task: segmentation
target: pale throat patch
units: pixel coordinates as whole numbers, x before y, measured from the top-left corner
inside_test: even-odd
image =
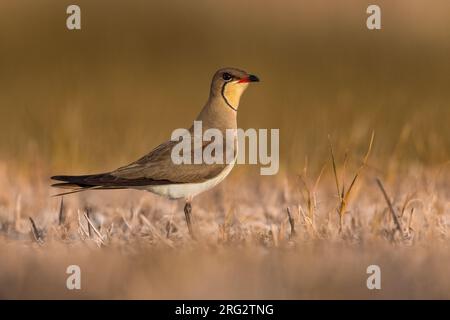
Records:
[[[248,86],[248,83],[229,82],[226,86],[225,86],[223,94],[226,99],[231,106],[236,109],[238,108],[240,100],[242,94]]]

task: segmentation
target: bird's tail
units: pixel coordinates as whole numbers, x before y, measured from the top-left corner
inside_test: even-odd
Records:
[[[108,186],[106,182],[110,180],[111,175],[108,173],[103,174],[86,175],[74,176],[67,176],[63,175],[59,176],[52,176],[51,180],[62,181],[51,185],[53,187],[66,189],[70,189],[71,191],[60,193],[53,196],[60,196],[68,194],[76,193],[88,190],[95,189],[112,189],[116,187]]]

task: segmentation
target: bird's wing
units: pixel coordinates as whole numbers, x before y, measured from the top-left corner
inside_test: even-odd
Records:
[[[121,180],[145,180],[152,184],[194,183],[198,183],[203,182],[215,177],[221,173],[227,165],[226,163],[222,164],[174,164],[171,157],[172,149],[179,141],[167,141],[154,149],[148,154],[136,161],[126,166],[120,168],[110,173],[110,175],[116,177]],[[202,155],[204,149],[210,142],[203,142],[202,149]],[[194,148],[192,146],[191,151],[191,159],[193,159]],[[236,147],[235,152],[236,155]]]

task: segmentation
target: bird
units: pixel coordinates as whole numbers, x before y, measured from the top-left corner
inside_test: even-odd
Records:
[[[172,156],[172,149],[180,142],[176,140],[169,140],[162,143],[141,158],[129,164],[112,171],[97,174],[81,175],[55,175],[50,178],[59,182],[51,185],[52,187],[70,189],[70,191],[54,195],[59,196],[90,190],[129,189],[145,190],[170,199],[185,199],[184,212],[188,231],[191,237],[195,239],[192,220],[192,201],[195,196],[212,188],[218,184],[229,174],[236,162],[237,154],[237,137],[233,135],[233,153],[231,161],[225,161],[221,163],[174,163]],[[257,76],[236,68],[222,68],[215,72],[211,82],[209,97],[190,128],[186,129],[190,134],[194,134],[194,123],[201,121],[203,131],[209,129],[216,129],[223,133],[228,130],[237,130],[237,114],[241,97],[243,93],[251,83],[260,81]],[[202,141],[199,146],[192,148],[191,153],[204,150],[211,141]],[[221,149],[225,144],[225,139],[220,143]],[[195,137],[191,135],[192,143]]]

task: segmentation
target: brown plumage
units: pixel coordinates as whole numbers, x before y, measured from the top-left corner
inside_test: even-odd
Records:
[[[234,164],[205,164],[174,164],[171,157],[172,149],[179,141],[168,141],[161,144],[139,160],[110,172],[90,175],[72,176],[64,175],[52,176],[53,180],[62,181],[51,186],[72,190],[59,195],[95,189],[119,189],[130,188],[143,189],[172,198],[185,197],[189,203],[193,196],[216,185],[228,174]],[[227,129],[237,129],[237,112],[241,95],[245,90],[250,82],[260,81],[257,77],[235,68],[225,68],[217,71],[212,80],[209,99],[197,117],[196,121],[201,121],[203,130],[214,128],[220,130],[225,140]],[[203,155],[203,150],[210,142],[202,142],[201,152]],[[234,145],[235,157],[237,150],[235,140]],[[226,142],[222,141],[223,148],[226,148]],[[188,131],[193,133],[193,126]],[[195,153],[194,147],[190,153]],[[193,134],[191,141],[193,146]]]

